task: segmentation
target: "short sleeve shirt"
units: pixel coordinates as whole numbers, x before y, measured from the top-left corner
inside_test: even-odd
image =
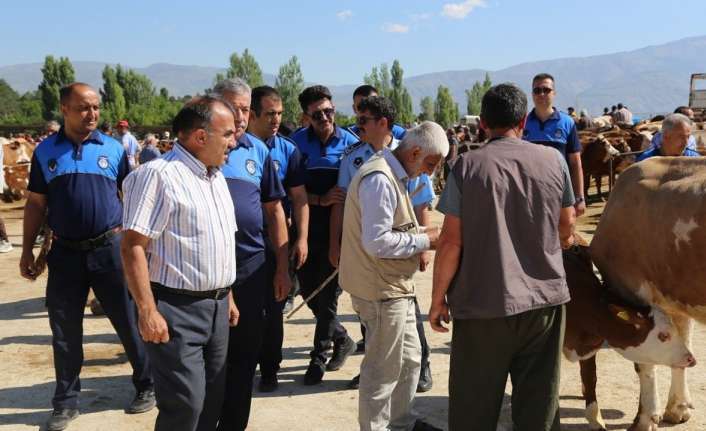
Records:
[[[122,217],[122,205],[119,195],[123,180],[130,171],[126,153],[122,145],[114,139],[97,131],[93,132],[86,141],[76,144],[69,140],[63,129],[48,137],[37,146],[33,155],[28,188],[31,192],[46,195],[48,204],[48,223],[53,232],[61,238],[72,240],[83,240],[97,237],[108,230],[121,225]]]
[[[553,114],[544,122],[540,121],[536,115],[534,109],[528,114],[523,135],[523,140],[552,147],[556,149],[565,157],[569,154],[581,152],[581,147],[574,120],[568,115],[554,108]]]
[[[660,152],[660,147],[656,147],[648,150],[639,155],[636,161],[639,162],[649,158],[663,155]],[[683,157],[700,157],[701,155],[697,152],[687,147],[682,154]]]

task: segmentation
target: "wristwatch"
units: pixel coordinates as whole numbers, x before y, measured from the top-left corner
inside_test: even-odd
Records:
[[[582,197],[577,197],[575,200],[575,204],[579,204],[580,203],[585,202],[585,201],[584,197],[580,196]]]

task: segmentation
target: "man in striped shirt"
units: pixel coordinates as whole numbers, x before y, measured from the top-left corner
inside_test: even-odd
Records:
[[[156,421],[155,431],[215,430],[223,400],[228,342],[228,326],[237,324],[238,312],[229,289],[236,277],[235,258],[235,240],[236,226],[233,203],[220,167],[226,159],[228,149],[234,146],[235,127],[233,109],[224,101],[211,97],[203,97],[190,102],[176,116],[172,126],[179,139],[170,152],[135,171],[125,179],[123,190],[125,194],[123,222],[125,233],[121,249],[128,285],[138,307],[138,326],[149,356],[154,363],[153,373],[159,414]]]

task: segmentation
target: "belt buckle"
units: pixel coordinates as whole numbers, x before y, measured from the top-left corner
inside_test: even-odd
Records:
[[[220,293],[220,290],[219,289],[215,289],[213,292],[213,298],[211,299],[217,300]]]

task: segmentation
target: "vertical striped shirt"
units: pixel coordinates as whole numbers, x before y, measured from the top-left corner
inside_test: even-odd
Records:
[[[200,291],[214,290],[232,285],[236,277],[235,233],[237,229],[234,212],[233,202],[223,175],[219,169],[208,170],[206,166],[189,153],[178,143],[161,158],[141,166],[125,178],[123,185],[124,199],[123,228],[137,232],[151,239],[146,251],[150,280],[172,288]]]

